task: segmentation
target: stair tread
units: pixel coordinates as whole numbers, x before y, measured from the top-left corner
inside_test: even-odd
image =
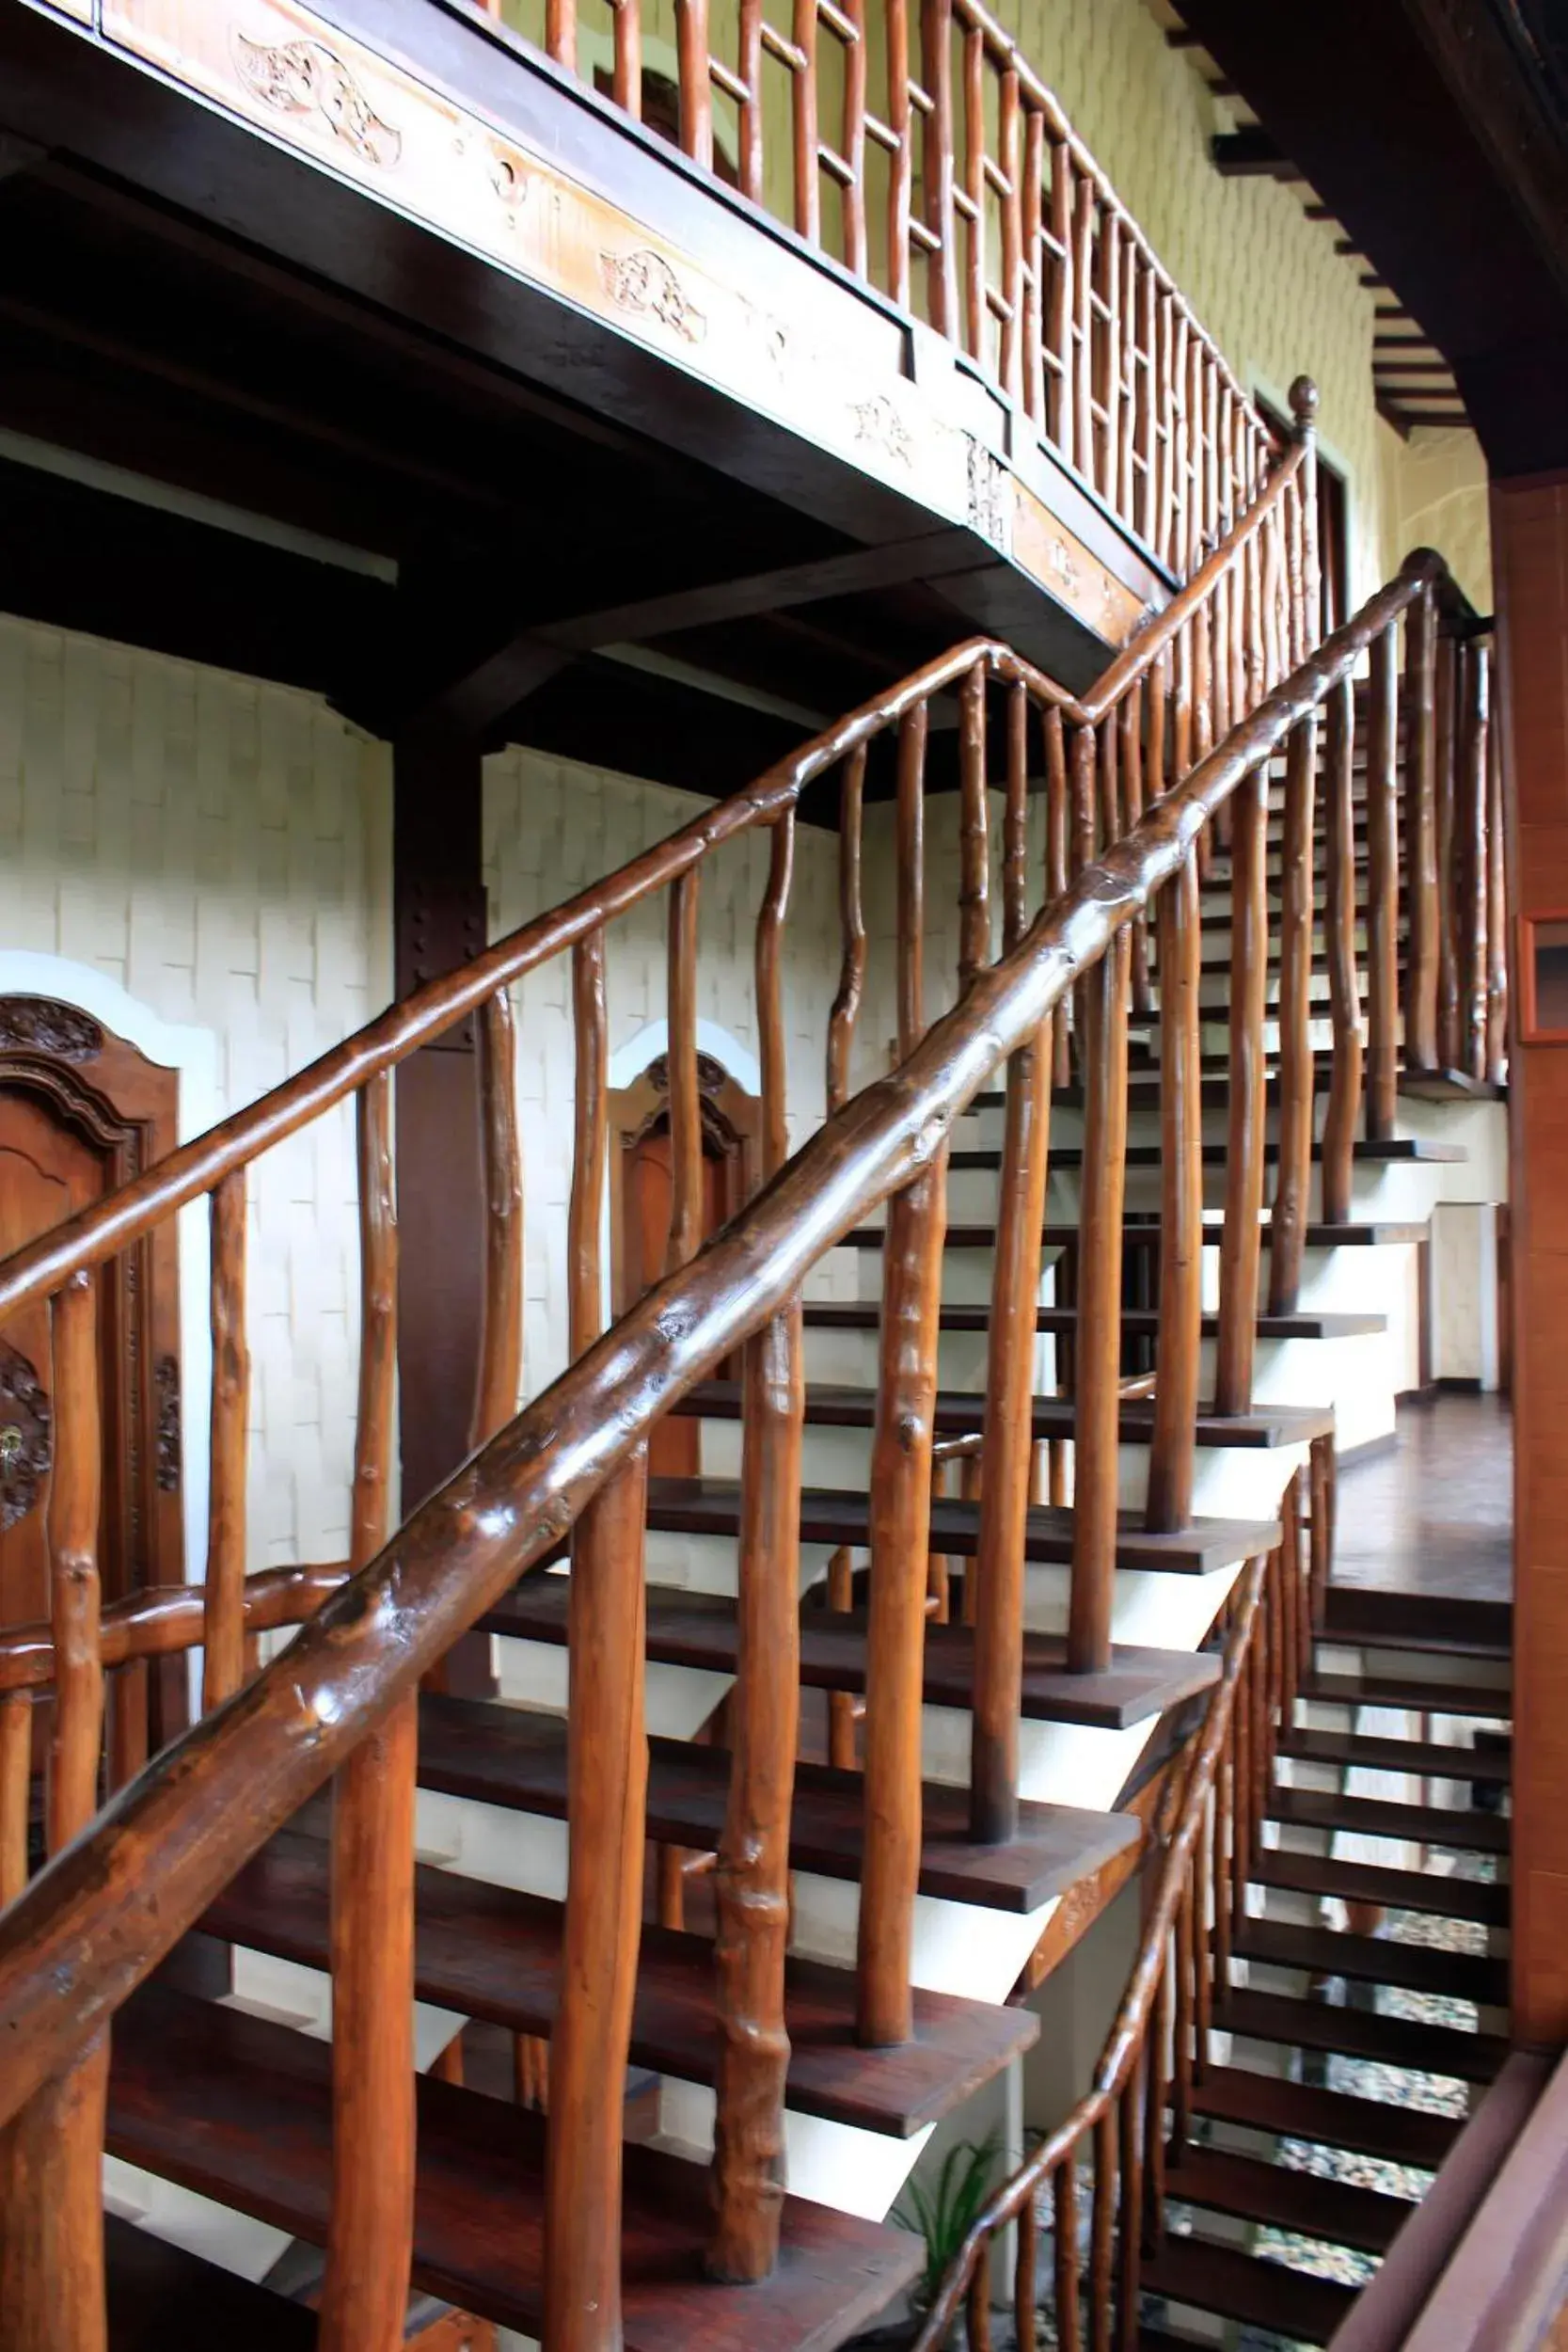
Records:
[[[286,2027],[152,1986],[143,1987],[115,2020],[106,2140],[114,2153],[317,2244],[325,2242],[332,2190],[330,2045]],[[922,2248],[913,2236],[794,2198],[784,2200],[781,2264],[767,2287],[721,2287],[701,2275],[709,2212],[705,2170],[672,2154],[633,2144],[624,2151],[623,2265],[626,2352],[709,2352],[743,2344],[748,2352],[828,2352],[872,2320],[919,2270]],[[537,2337],[541,2330],[545,2121],[501,2100],[423,2077],[420,2079],[413,2281],[463,2309]]]
[[[1418,1137],[1394,1137],[1378,1139],[1356,1139],[1353,1154],[1359,1163],[1462,1165],[1467,1157],[1465,1148]],[[999,1149],[953,1150],[949,1161],[950,1168],[1000,1168],[1003,1155]],[[1136,1143],[1126,1147],[1126,1164],[1133,1168],[1158,1168],[1163,1161],[1164,1148],[1160,1143]],[[1053,1147],[1049,1160],[1053,1171],[1081,1168],[1084,1155],[1080,1146]],[[1205,1167],[1223,1167],[1227,1163],[1228,1146],[1223,1141],[1208,1141],[1201,1148]],[[1263,1145],[1265,1160],[1277,1160],[1279,1144],[1271,1138]],[[1322,1160],[1323,1144],[1315,1140],[1312,1151],[1313,1160]]]
[[[168,2352],[172,2344],[192,2340],[193,2315],[198,2312],[201,2341],[224,2345],[224,2352],[313,2352],[318,2341],[316,2312],[234,2274],[113,2214],[103,2216],[108,2352]]]
[[[1374,1312],[1298,1311],[1278,1313],[1260,1311],[1256,1319],[1256,1336],[1265,1340],[1330,1339],[1384,1333],[1387,1317]],[[807,1328],[876,1330],[881,1317],[879,1301],[807,1303],[802,1316]],[[943,1305],[939,1313],[940,1327],[942,1331],[981,1333],[990,1329],[990,1307]],[[1079,1321],[1076,1308],[1043,1304],[1036,1309],[1037,1332],[1074,1334]],[[1128,1337],[1157,1337],[1161,1319],[1157,1309],[1123,1307],[1120,1311],[1121,1331]],[[1220,1317],[1211,1311],[1202,1317],[1203,1337],[1217,1336]]]
[[[1333,1434],[1333,1406],[1259,1406],[1247,1413],[1225,1416],[1199,1409],[1196,1426],[1197,1444],[1263,1450],[1309,1443],[1313,1438]],[[805,1420],[820,1425],[872,1428],[876,1419],[877,1389],[864,1385],[812,1382],[805,1391]],[[741,1389],[736,1382],[708,1381],[695,1385],[672,1410],[690,1417],[736,1420],[741,1415]],[[934,1426],[938,1436],[970,1433],[982,1427],[985,1399],[975,1391],[940,1391],[935,1399]],[[1073,1437],[1077,1408],[1072,1398],[1037,1394],[1033,1401],[1032,1432],[1035,1438]],[[1120,1405],[1118,1429],[1121,1441],[1147,1444],[1152,1439],[1154,1410],[1152,1399],[1128,1399]],[[1211,1521],[1212,1529],[1247,1523]]]
[[[1215,2001],[1214,2025],[1248,2039],[1343,2055],[1464,2081],[1490,2081],[1508,2054],[1505,2038],[1245,1988],[1230,1990]]]
[[[1025,1633],[1022,1712],[1027,1718],[1119,1729],[1164,1711],[1212,1687],[1221,1671],[1218,1655],[1117,1645],[1108,1671],[1087,1675],[1068,1673],[1065,1636]],[[647,1597],[646,1654],[652,1661],[717,1672],[735,1671],[738,1637],[736,1604],[725,1597],[650,1588]],[[867,1621],[865,1613],[807,1609],[800,1626],[800,1674],[803,1684],[840,1691],[863,1692],[866,1680]],[[481,1630],[561,1645],[566,1642],[570,1579],[551,1575],[528,1577],[481,1622]],[[924,1695],[928,1704],[968,1708],[974,1689],[974,1633],[971,1627],[932,1624],[926,1631]],[[933,1511],[933,1543],[947,1541],[940,1514]],[[969,1505],[971,1531],[978,1508]]]
[[[1331,1583],[1326,1597],[1323,1639],[1345,1645],[1507,1661],[1512,1652],[1513,1611],[1510,1601],[1479,1599],[1461,1595],[1403,1592],[1345,1583]]]
[[[1454,1850],[1507,1854],[1512,1841],[1508,1818],[1465,1807],[1415,1805],[1335,1792],[1275,1788],[1266,1808],[1271,1819],[1307,1828],[1338,1830]]]
[[[1237,1929],[1232,1946],[1238,1956],[1275,1966],[1298,1968],[1321,1976],[1339,1976],[1438,1996],[1471,2000],[1481,2006],[1506,2007],[1509,1997],[1508,1962],[1482,1955],[1442,1950],[1392,1938],[1250,1916]]]
[[[1211,2067],[1193,2086],[1193,2106],[1197,2113],[1242,2127],[1331,2147],[1342,2148],[1395,2163],[1436,2170],[1463,2127],[1460,2120],[1348,2093],[1303,2084],[1240,2067]]]
[[[1376,1247],[1418,1243],[1428,1236],[1426,1220],[1365,1220],[1334,1225],[1313,1220],[1305,1229],[1306,1248]],[[996,1233],[995,1225],[963,1221],[947,1225],[943,1247],[949,1249],[994,1248]],[[1043,1225],[1042,1241],[1046,1247],[1068,1247],[1081,1238],[1077,1223],[1052,1220]],[[843,1247],[880,1249],[885,1244],[885,1231],[879,1227],[855,1228],[844,1237]],[[1159,1220],[1153,1214],[1131,1212],[1123,1219],[1125,1236],[1147,1234],[1151,1240],[1159,1236]],[[1204,1221],[1205,1246],[1219,1247],[1222,1220],[1212,1213]],[[1263,1246],[1269,1247],[1269,1222],[1266,1215],[1260,1219]]]
[[[1422,1712],[1480,1717],[1489,1721],[1508,1721],[1513,1701],[1509,1684],[1484,1685],[1391,1674],[1352,1675],[1313,1671],[1301,1685],[1303,1697],[1333,1705],[1386,1707]]]
[[[1167,2158],[1166,2193],[1170,2200],[1371,2253],[1384,2253],[1415,2207],[1405,2199],[1230,2151],[1186,2146]]]
[[[1279,1753],[1287,1756],[1308,1761],[1401,1772],[1456,1781],[1505,1783],[1512,1777],[1510,1754],[1328,1728],[1307,1730],[1293,1726],[1280,1734]]]
[[[1250,2326],[1273,2329],[1292,2339],[1326,2345],[1354,2299],[1354,2289],[1207,2239],[1166,2234],[1142,2266],[1142,2289],[1197,2310],[1211,2311]]]
[[[1175,1533],[1150,1533],[1141,1523],[1141,1514],[1130,1510],[1118,1516],[1117,1567],[1203,1574],[1271,1549],[1280,1537],[1278,1522],[1196,1518]],[[655,1478],[649,1486],[648,1525],[663,1532],[734,1535],[739,1527],[739,1481],[719,1477]],[[805,1488],[801,1494],[801,1540],[807,1542],[864,1547],[870,1539],[869,1497],[849,1488]],[[1068,1506],[1032,1505],[1026,1518],[1025,1557],[1037,1565],[1069,1565],[1072,1557],[1074,1512]],[[978,1544],[979,1504],[955,1497],[934,1497],[931,1505],[931,1549],[955,1555],[973,1556]],[[983,1419],[983,1398],[969,1409]]]
[[[1491,1926],[1507,1926],[1511,1890],[1505,1885],[1450,1877],[1437,1873],[1362,1863],[1338,1857],[1304,1854],[1282,1848],[1265,1849],[1259,1856],[1252,1874],[1257,1883],[1310,1894],[1330,1896]]]
[[[1005,1844],[981,1848],[968,1838],[968,1789],[931,1782],[924,1788],[924,1836],[919,1884],[923,1894],[1014,1913],[1029,1913],[1140,1840],[1142,1825],[1132,1816],[1032,1803],[1021,1804],[1019,1836]],[[420,1700],[420,1780],[428,1788],[556,1819],[564,1819],[566,1796],[566,1724],[556,1717],[501,1705],[426,1693]],[[727,1804],[731,1759],[721,1749],[655,1737],[649,1740],[648,1836],[705,1851],[718,1850]],[[863,1779],[857,1773],[804,1762],[797,1766],[790,1860],[795,1868],[858,1880],[863,1851]]]
[[[801,2112],[903,2138],[938,2120],[1034,2042],[1038,2026],[1028,2011],[914,1989],[914,2039],[894,2048],[863,2049],[855,2042],[855,1971],[793,1956],[786,1966],[786,2022],[790,2042],[787,2105]],[[417,1868],[416,1992],[424,2001],[514,2030],[547,2038],[558,2006],[562,1904],[424,1865]],[[202,1919],[206,1932],[321,1970],[329,1964],[330,1853],[325,1839],[296,1829],[279,1833],[241,1872]],[[695,2083],[712,2085],[718,2065],[714,1946],[701,1935],[643,1925],[629,2051],[632,2065]]]

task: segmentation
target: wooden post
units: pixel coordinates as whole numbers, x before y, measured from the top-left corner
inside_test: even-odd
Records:
[[[1403,695],[1405,718],[1403,828],[1405,846],[1408,925],[1404,998],[1404,1051],[1408,1069],[1433,1070],[1438,1066],[1438,935],[1440,925],[1437,854],[1435,704],[1436,611],[1433,591],[1428,587],[1416,599],[1407,612]]]
[[[246,1182],[244,1168],[223,1179],[211,1197],[211,1317],[213,1362],[202,1708],[208,1712],[238,1690],[244,1675],[244,1590],[246,1534],[246,1472],[249,1365],[245,1323]]]
[[[1294,1311],[1299,1296],[1308,1216],[1314,1127],[1315,1064],[1311,1041],[1311,981],[1315,915],[1313,866],[1317,735],[1316,713],[1308,713],[1294,728],[1288,746],[1282,886],[1281,961],[1278,1002],[1280,1095],[1277,1170],[1271,1222],[1270,1312],[1284,1313]]]
[[[1469,1077],[1483,1078],[1486,1066],[1488,929],[1488,739],[1490,721],[1490,657],[1488,647],[1474,641],[1465,647],[1460,758],[1456,807],[1455,842],[1459,909],[1458,953],[1461,1071]]]
[[[50,1855],[59,1852],[92,1818],[98,1807],[98,1776],[103,1721],[103,1680],[100,1641],[101,1592],[98,1549],[102,1476],[102,1406],[99,1385],[98,1285],[94,1274],[72,1275],[52,1302],[54,1455],[47,1522],[55,1667],[55,1699],[48,1765],[46,1829]]]
[[[1267,970],[1267,919],[1265,887],[1267,771],[1259,768],[1239,784],[1232,797],[1231,983],[1229,1015],[1229,1107],[1224,1224],[1221,1242],[1220,1324],[1216,1357],[1215,1410],[1223,1414],[1243,1414],[1250,1408],[1257,1324],[1266,1110],[1263,1037]]]
[[[516,1413],[522,1369],[522,1327],[524,1276],[524,1202],[522,1159],[515,1098],[515,1055],[510,993],[503,988],[488,1000],[480,1018],[481,1058],[482,1161],[485,1215],[485,1282],[482,1320],[479,1375],[470,1438],[476,1448],[502,1428]]]
[[[1391,1138],[1396,1121],[1399,1053],[1398,933],[1399,878],[1396,807],[1396,630],[1392,625],[1370,645],[1366,796],[1368,849],[1369,1026],[1367,1130],[1370,1140]]]
[[[1084,990],[1087,1016],[1082,1067],[1085,1096],[1077,1298],[1074,1526],[1068,1652],[1070,1672],[1102,1672],[1109,1665],[1118,1526],[1118,1466],[1121,1287],[1127,1109],[1129,933],[1123,929],[1089,973]]]
[[[1324,1221],[1331,1224],[1350,1221],[1354,1140],[1362,1099],[1364,1040],[1354,935],[1356,914],[1354,825],[1354,688],[1349,677],[1331,691],[1326,702],[1325,793],[1325,930],[1333,1049],[1323,1147],[1322,1205]]]
[[[1162,1127],[1159,1336],[1146,1523],[1151,1531],[1174,1531],[1186,1525],[1192,1510],[1201,1327],[1202,1153],[1200,1023],[1200,901],[1196,859],[1190,855],[1180,875],[1164,889],[1158,905]]]

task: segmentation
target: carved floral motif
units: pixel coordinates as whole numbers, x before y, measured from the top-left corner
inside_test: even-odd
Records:
[[[59,1061],[83,1062],[95,1058],[103,1051],[103,1032],[98,1022],[78,1008],[44,997],[23,995],[0,996],[0,1051],[29,1051],[47,1055]]]
[[[52,1456],[50,1405],[32,1363],[17,1350],[0,1341],[0,1533],[17,1523],[37,1506]]]
[[[673,265],[654,249],[642,247],[625,253],[600,252],[600,269],[606,290],[618,307],[633,313],[651,315],[689,343],[700,343],[708,333],[705,313],[692,302]]]
[[[910,437],[896,407],[886,394],[879,393],[866,401],[851,405],[851,414],[855,421],[855,439],[881,448],[888,455],[906,467],[912,465],[912,451]]]
[[[401,160],[403,134],[378,116],[344,61],[324,43],[308,38],[280,43],[261,43],[235,34],[235,57],[240,76],[250,94],[274,111],[293,116],[313,116],[366,163],[388,169]]]
[[[711,1096],[719,1093],[727,1082],[728,1074],[722,1065],[711,1055],[699,1051],[696,1057],[698,1088],[701,1092]],[[647,1064],[646,1078],[657,1093],[668,1094],[670,1088],[668,1056],[660,1053]]]
[[[164,1492],[177,1492],[180,1488],[182,1465],[180,1377],[178,1359],[167,1355],[159,1358],[154,1368],[154,1385],[157,1408],[154,1468],[157,1487]]]
[[[1009,541],[1010,502],[1008,497],[1007,471],[1002,461],[980,442],[971,439],[968,453],[968,510],[971,525],[993,546],[1006,549]]]

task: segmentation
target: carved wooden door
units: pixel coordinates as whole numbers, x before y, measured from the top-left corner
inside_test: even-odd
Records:
[[[671,1140],[667,1122],[641,1136],[628,1150],[623,1172],[623,1208],[622,1265],[628,1299],[635,1299],[663,1273],[673,1194]],[[656,1425],[649,1442],[650,1474],[672,1476],[696,1476],[700,1467],[700,1423],[691,1418],[671,1414]],[[725,1199],[725,1162],[705,1152],[702,1239],[716,1230],[728,1213]]]
[[[0,997],[0,1258],[13,1251],[126,1181],[174,1147],[178,1073],[154,1065],[80,1009],[40,997]],[[108,1602],[148,1584],[182,1581],[178,1306],[175,1234],[170,1229],[104,1265],[98,1277],[103,1462],[99,1551],[103,1597]],[[48,1499],[52,1446],[50,1313],[41,1301],[0,1325],[0,1623],[37,1620],[49,1614]],[[153,1718],[171,1730],[181,1704],[176,1675]]]

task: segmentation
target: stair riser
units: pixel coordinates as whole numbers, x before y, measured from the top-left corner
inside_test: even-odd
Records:
[[[1389,1385],[1383,1366],[1387,1347],[1383,1334],[1369,1334],[1344,1339],[1258,1339],[1256,1360],[1256,1393],[1260,1403],[1291,1401],[1308,1392],[1302,1383],[1316,1382],[1315,1395],[1354,1395],[1370,1384]],[[803,1336],[807,1380],[871,1387],[878,1377],[879,1335],[876,1331],[807,1328]],[[983,1398],[987,1374],[987,1339],[985,1333],[942,1332],[938,1345],[939,1386],[945,1391],[971,1391]],[[1047,1334],[1037,1342],[1035,1390],[1037,1394],[1053,1394],[1058,1387],[1057,1340]],[[1201,1343],[1198,1390],[1203,1397],[1213,1392],[1215,1341]]]

